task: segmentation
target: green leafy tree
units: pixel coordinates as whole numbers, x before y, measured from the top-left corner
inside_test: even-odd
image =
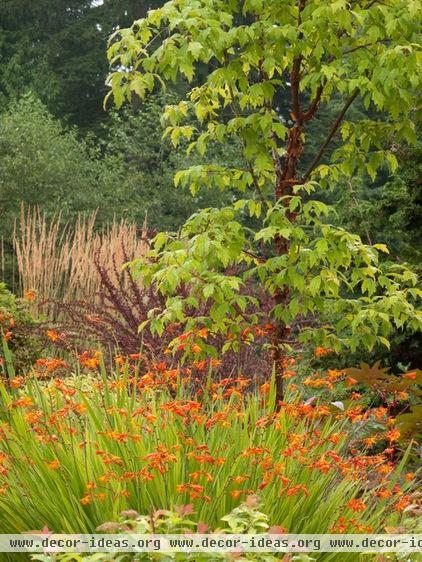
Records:
[[[168,124],[166,132],[175,146],[186,140],[204,159],[209,147],[237,138],[242,148],[242,165],[234,167],[205,162],[175,174],[175,183],[195,193],[207,186],[236,189],[239,195],[229,206],[204,209],[194,214],[177,234],[159,233],[148,263],[137,262],[138,271],[167,297],[167,309],[158,315],[151,311],[150,328],[160,333],[169,322],[182,322],[198,347],[209,352],[202,328],[228,336],[226,347],[237,345],[238,338],[259,321],[260,311],[258,299],[243,290],[245,283],[253,281],[257,291],[264,290],[272,300],[272,325],[268,344],[273,348],[278,400],[282,400],[286,351],[294,326],[301,317],[319,317],[318,326],[302,325],[299,340],[334,349],[389,345],[388,338],[394,326],[417,329],[422,321],[413,304],[419,295],[414,274],[399,264],[386,268],[380,264],[379,253],[388,251],[384,244],[366,245],[358,236],[332,224],[330,207],[315,198],[315,190],[332,186],[345,179],[367,173],[373,179],[386,161],[394,172],[398,164],[391,145],[415,141],[414,121],[421,82],[420,26],[421,8],[419,1],[361,2],[309,0],[244,0],[174,0],[112,37],[108,53],[113,70],[108,81],[117,107],[135,95],[143,98],[166,80],[176,80],[180,74],[191,82],[204,64],[212,68],[202,85],[194,87],[181,103],[167,107],[164,117]],[[343,105],[305,170],[298,171],[306,150],[309,128],[321,108],[342,97]],[[387,119],[366,118],[352,123],[345,120],[348,109],[358,97],[367,109],[387,115]],[[275,103],[278,93],[289,90],[290,119],[282,119]],[[320,164],[337,132],[343,140],[331,156],[330,163]],[[189,285],[189,298],[177,297],[176,290],[182,285]],[[207,315],[191,314],[194,309],[203,310],[204,303],[209,307]],[[246,215],[256,218],[254,230],[244,221]]]

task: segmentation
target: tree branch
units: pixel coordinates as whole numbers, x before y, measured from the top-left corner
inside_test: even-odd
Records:
[[[300,82],[300,74],[302,59],[302,55],[296,55],[294,59],[290,78],[291,82],[292,106],[292,110],[294,118],[297,122],[302,120],[299,96]],[[306,4],[306,0],[299,0],[297,26],[300,27],[301,23],[301,14],[304,9]],[[299,33],[299,38],[302,39],[302,32]]]
[[[318,87],[318,88],[316,92],[315,97],[308,109],[302,116],[304,122],[308,121],[308,120],[312,119],[315,113],[318,108],[321,101],[321,97],[325,86],[325,82]]]
[[[336,133],[347,111],[359,93],[359,89],[357,87],[345,104],[343,108],[334,122],[331,128],[327,137],[323,143],[317,154],[302,178],[302,182],[306,182],[312,172],[316,167],[319,163],[325,151],[332,139]]]

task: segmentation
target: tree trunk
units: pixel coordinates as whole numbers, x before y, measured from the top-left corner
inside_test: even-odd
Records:
[[[303,131],[303,125],[300,116],[297,116],[295,125],[289,130],[288,145],[284,161],[283,168],[277,175],[277,180],[275,192],[277,202],[282,197],[292,195],[292,189],[294,185],[300,183],[296,176],[297,164],[303,149],[302,135]],[[285,343],[290,332],[290,327],[285,324],[282,320],[277,320],[275,326],[273,342],[274,353],[273,358],[275,367],[276,409],[279,409],[280,405],[284,399],[284,388],[283,379],[286,368],[286,360]],[[290,298],[290,292],[288,287],[277,291],[274,297],[275,305],[285,309],[288,306]],[[288,254],[290,245],[288,239],[277,236],[275,239],[275,252],[277,256],[282,256]],[[290,221],[294,222],[296,214],[287,210],[286,214]],[[285,199],[284,204],[287,208],[289,204],[289,199]]]

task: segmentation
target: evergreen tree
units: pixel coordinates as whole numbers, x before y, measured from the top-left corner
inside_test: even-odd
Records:
[[[105,48],[109,34],[120,26],[128,25],[134,19],[144,16],[149,9],[161,5],[164,1],[106,0],[1,0],[0,6],[0,101],[3,105],[10,98],[32,90],[56,117],[70,117],[71,122],[84,128],[91,127],[103,116],[102,102],[105,92],[105,81],[108,69]]]

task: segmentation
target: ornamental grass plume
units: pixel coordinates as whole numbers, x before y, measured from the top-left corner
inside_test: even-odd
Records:
[[[26,209],[22,204],[20,220],[16,222],[13,240],[22,294],[33,294],[38,296],[31,303],[32,312],[46,314],[51,320],[57,313],[57,301],[69,302],[84,299],[94,303],[98,303],[98,294],[101,284],[101,276],[94,264],[96,259],[109,273],[115,286],[119,287],[121,266],[135,256],[144,255],[147,249],[145,241],[146,223],[140,231],[136,226],[125,221],[115,221],[101,232],[96,229],[96,212],[86,217],[79,215],[75,224],[63,223],[60,213],[48,221],[38,208]],[[127,276],[123,279],[127,286]]]

